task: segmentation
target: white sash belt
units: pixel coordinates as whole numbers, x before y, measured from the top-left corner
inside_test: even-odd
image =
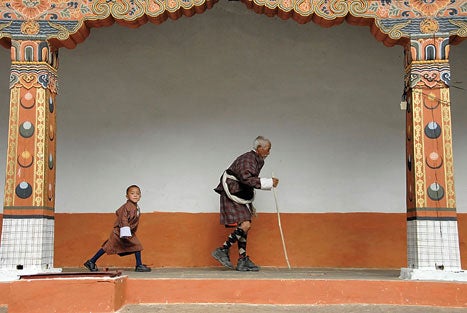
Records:
[[[231,194],[229,190],[228,186],[226,182],[227,178],[237,181],[239,180],[234,176],[229,174],[228,174],[225,170],[222,177],[222,184],[225,192],[228,198],[237,203],[247,205],[253,202],[254,199],[254,195],[252,199],[248,200],[243,199]]]

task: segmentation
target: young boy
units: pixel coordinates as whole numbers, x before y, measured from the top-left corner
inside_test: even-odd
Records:
[[[85,262],[84,266],[92,272],[98,271],[96,264],[97,260],[105,253],[109,255],[116,254],[122,256],[131,254],[135,254],[136,263],[135,272],[149,272],[152,270],[141,262],[141,251],[143,248],[139,240],[136,236],[136,232],[138,227],[140,215],[140,211],[137,204],[141,197],[141,193],[140,188],[136,185],[132,185],[127,188],[126,193],[127,202],[119,208],[116,212],[117,217],[112,231],[108,240],[105,241],[97,253],[90,259]]]

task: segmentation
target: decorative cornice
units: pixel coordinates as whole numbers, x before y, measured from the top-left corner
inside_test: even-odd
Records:
[[[203,12],[214,5],[219,0],[72,0],[9,0],[0,2],[0,37],[8,37],[12,39],[42,39],[64,42],[75,36],[68,45],[72,47],[85,38],[89,32],[87,28],[109,25],[116,21],[131,27],[136,27],[148,22],[161,23],[168,18],[174,19]],[[466,1],[442,0],[429,2],[422,0],[407,0],[403,1],[389,0],[240,0],[258,13],[265,13],[271,16],[278,15],[282,18],[292,18],[302,23],[313,21],[328,26],[341,23],[345,18],[350,24],[367,25],[373,24],[384,36],[380,38],[388,37],[393,45],[401,39],[407,39],[414,36],[441,34],[451,36],[467,37],[467,5]]]
[[[350,24],[366,25],[374,23],[382,33],[397,41],[402,38],[409,38],[414,36],[433,35],[449,36],[454,35],[462,37],[467,37],[467,5],[466,1],[446,0],[432,1],[431,3],[421,0],[407,0],[403,1],[387,0],[241,0],[257,12],[272,15],[279,15],[283,18],[292,18],[302,23],[313,21],[329,26],[334,24],[340,24],[345,18]],[[362,23],[362,19],[367,19],[368,23]],[[279,11],[286,13],[282,15]]]

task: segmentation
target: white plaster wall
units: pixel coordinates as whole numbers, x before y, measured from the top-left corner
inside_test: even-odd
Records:
[[[218,197],[213,191],[223,170],[240,154],[249,150],[255,135],[262,134],[272,139],[273,147],[262,173],[269,177],[273,171],[281,180],[277,193],[281,212],[405,212],[405,113],[399,107],[403,84],[403,49],[399,46],[389,48],[374,39],[367,27],[358,27],[345,24],[327,29],[311,23],[304,25],[256,14],[240,3],[223,1],[203,14],[155,25],[147,24],[137,29],[124,28],[118,25],[93,30],[86,41],[73,50],[60,49],[59,94],[57,101],[57,125],[58,131],[56,212],[113,212],[124,200],[124,191],[127,185],[135,183],[142,187],[143,195],[141,206],[143,211],[194,212],[218,212]],[[467,212],[467,167],[465,90],[452,88],[452,101],[455,162],[458,212]],[[0,165],[4,176],[8,112],[9,50],[1,49]],[[451,48],[452,79],[457,87],[467,88],[466,43]],[[273,193],[258,191],[256,204],[260,211],[273,212],[275,208]]]
[[[454,163],[455,183],[457,206],[457,212],[467,213],[467,122],[467,42],[464,42],[456,46],[452,46],[450,55],[451,75],[451,82],[452,88],[450,88],[451,98],[452,129],[453,133],[453,145]]]

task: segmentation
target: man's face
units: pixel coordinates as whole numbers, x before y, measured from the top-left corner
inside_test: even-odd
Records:
[[[258,154],[264,159],[270,154],[271,144],[272,143],[268,143],[263,146],[259,146],[257,149]]]

